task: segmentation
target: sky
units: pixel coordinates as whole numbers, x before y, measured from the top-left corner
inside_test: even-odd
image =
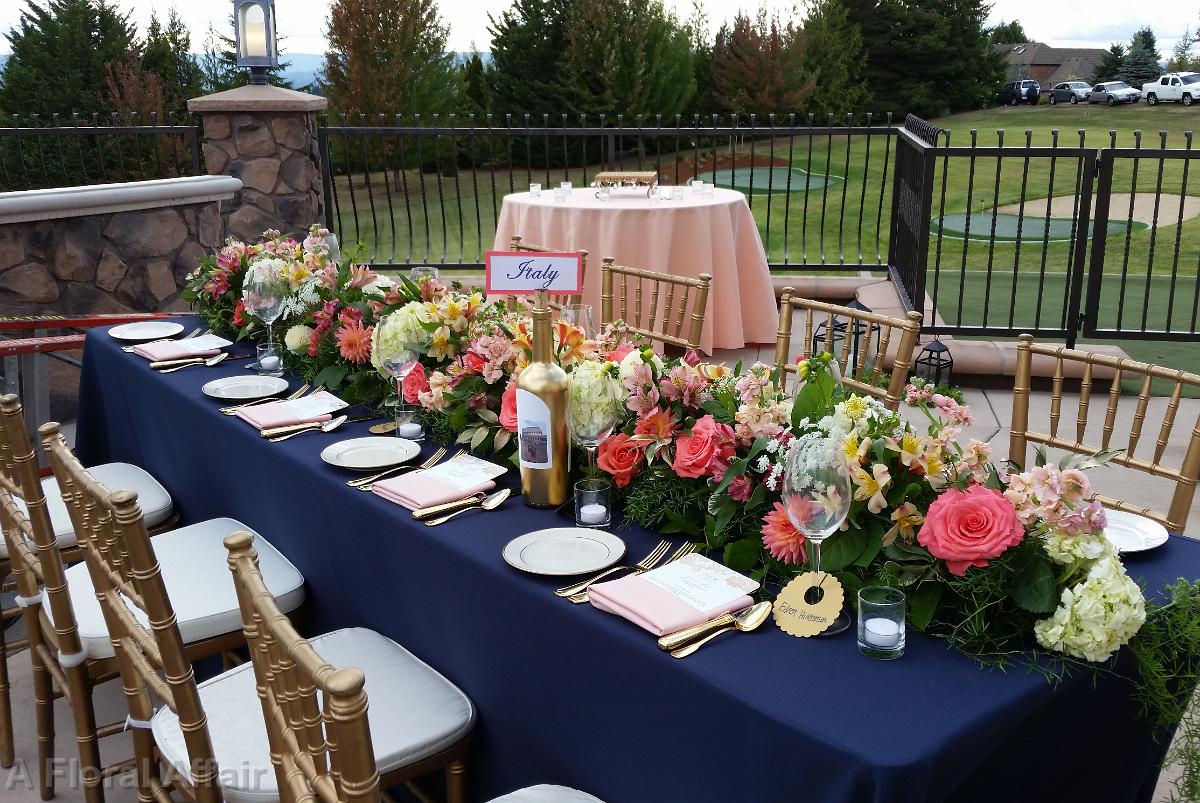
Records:
[[[1147,24],[1154,28],[1164,57],[1187,27],[1194,32],[1200,23],[1200,2],[1169,0],[1141,3],[1117,0],[994,0],[990,22],[1019,19],[1032,40],[1065,47],[1107,47],[1111,41],[1127,42],[1135,29]],[[323,53],[328,0],[275,0],[280,34],[287,37],[286,50],[295,53]],[[510,5],[511,0],[440,0],[439,8],[450,29],[450,50],[488,49],[487,14],[498,14]],[[232,3],[225,0],[174,1],[193,33],[193,49],[200,50],[209,23],[219,28],[226,25]],[[741,9],[755,10],[764,4],[768,10],[787,14],[795,4],[790,0],[705,0],[706,11],[714,27]],[[115,6],[132,13],[132,18],[143,28],[152,8],[164,15],[172,0],[111,0]],[[0,0],[0,31],[6,32],[16,24],[26,0]],[[691,15],[692,0],[663,0],[683,18]],[[8,40],[0,37],[0,53],[10,52]]]

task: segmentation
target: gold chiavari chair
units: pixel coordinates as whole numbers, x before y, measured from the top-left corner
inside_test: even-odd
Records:
[[[623,320],[634,334],[687,350],[699,348],[712,278],[709,274],[701,274],[695,279],[616,265],[614,258],[602,258],[601,325],[606,325],[618,319]],[[619,310],[616,296],[619,291]]]
[[[74,529],[57,485],[52,477],[40,482],[37,475],[37,462],[25,427],[20,402],[14,394],[0,395],[0,473],[12,484],[14,503],[18,509],[34,518],[34,525],[43,524],[61,551],[61,560],[66,563],[80,561]],[[138,489],[150,503],[150,523],[158,530],[170,526],[175,518],[173,502],[167,490],[144,470],[126,463],[111,463],[95,467],[93,471],[107,481]],[[28,647],[27,639],[8,641],[8,626],[22,614],[20,606],[5,607],[0,606],[0,767],[11,767],[14,762],[13,730],[6,656]],[[14,570],[12,558],[4,542],[0,539],[0,582],[6,581]],[[28,506],[35,503],[43,507],[39,513]]]
[[[194,660],[228,653],[244,645],[236,595],[228,582],[223,538],[229,532],[246,526],[231,518],[214,519],[163,533],[151,540],[134,490],[111,492],[84,469],[66,445],[55,422],[39,429],[86,559],[64,572],[86,661],[114,663],[121,676],[130,713],[126,725],[132,730],[140,800],[170,800],[169,789],[174,787],[203,803],[220,801],[216,771],[191,666]],[[266,582],[282,610],[293,611],[303,600],[303,577],[273,546],[261,540]],[[178,747],[184,759],[171,763],[174,774],[168,787],[159,774],[154,729],[157,724],[150,694],[167,703],[160,715],[168,711],[182,723]]]
[[[343,630],[306,640],[296,632],[263,585],[250,532],[235,532],[225,539],[251,657],[253,684],[244,666],[211,681],[211,692],[226,686],[231,710],[260,703],[266,725],[266,737],[281,802],[316,801],[323,803],[378,803],[383,789],[445,767],[449,803],[464,799],[462,761],[473,720],[473,710],[467,697],[399,645],[374,632],[358,628]],[[594,797],[567,787],[541,785],[509,793],[491,803],[603,803]],[[421,722],[421,733],[402,737],[395,733],[400,711],[407,711],[411,730],[413,701],[421,700],[426,711],[440,697],[445,703],[441,716]],[[371,684],[373,707],[368,707],[366,687]],[[397,766],[401,743],[406,758]]]
[[[780,322],[777,333],[776,362],[781,371],[781,381],[786,385],[787,375],[796,373],[796,366],[789,356],[792,336],[793,310],[804,310],[803,345],[807,350],[814,342],[814,324],[825,323],[825,333],[820,348],[832,355],[841,373],[843,384],[855,392],[873,396],[881,400],[891,410],[897,410],[903,397],[920,331],[921,315],[916,312],[909,312],[906,319],[898,319],[866,311],[798,297],[792,288],[785,288],[781,299]],[[886,388],[880,387],[879,382],[886,369],[885,360],[890,354],[891,360],[890,380]],[[840,347],[834,345],[835,324],[843,322]],[[877,353],[872,342],[878,337]]]
[[[1164,515],[1141,506],[1104,496],[1096,497],[1107,507],[1147,517],[1161,523],[1170,531],[1184,532],[1200,474],[1200,417],[1195,424],[1181,466],[1177,469],[1163,463],[1184,387],[1200,388],[1200,375],[1112,356],[1068,349],[1061,346],[1037,344],[1030,335],[1021,335],[1018,341],[1010,440],[1009,459],[1021,467],[1026,464],[1028,442],[1086,455],[1113,448],[1122,449],[1110,459],[1113,463],[1174,482],[1175,487],[1168,513]],[[1053,359],[1055,366],[1051,386],[1049,433],[1042,433],[1029,430],[1029,408],[1033,360],[1036,355]],[[1139,458],[1136,453],[1142,434],[1154,379],[1167,381],[1173,385],[1151,459]],[[1110,369],[1115,373],[1109,390],[1099,445],[1085,441],[1096,366]],[[1059,435],[1064,381],[1069,363],[1080,365],[1080,393],[1074,437]],[[1123,447],[1113,447],[1113,439],[1122,381],[1141,379],[1129,436]]]

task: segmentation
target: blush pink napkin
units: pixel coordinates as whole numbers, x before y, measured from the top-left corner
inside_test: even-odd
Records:
[[[327,413],[319,416],[299,417],[292,413],[284,406],[284,402],[280,401],[244,408],[236,411],[236,415],[259,429],[266,429],[305,423],[325,422],[331,420],[331,415]]]
[[[425,476],[423,472],[414,472],[406,475],[374,483],[372,487],[373,493],[387,500],[412,510],[455,501],[480,492],[487,492],[495,487],[494,481],[489,480],[466,490],[459,490],[436,479]]]
[[[140,344],[133,347],[133,352],[151,361],[159,361],[199,357],[206,357],[213,356],[219,353],[220,349],[216,348],[194,352],[189,352],[184,341],[165,340],[155,342]]]
[[[658,586],[638,575],[631,575],[613,581],[594,584],[588,590],[589,600],[594,607],[627,619],[657,636],[677,631],[687,627],[707,621],[722,614],[742,609],[754,603],[748,594],[707,611],[700,611]]]

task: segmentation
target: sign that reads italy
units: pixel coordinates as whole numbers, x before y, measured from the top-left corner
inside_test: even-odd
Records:
[[[545,253],[488,251],[485,260],[487,283],[486,288],[489,294],[528,294],[543,290],[553,294],[582,295],[582,255],[578,253]]]

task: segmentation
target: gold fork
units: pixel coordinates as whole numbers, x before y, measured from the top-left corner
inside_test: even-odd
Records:
[[[630,570],[637,571],[640,567],[643,571],[654,567],[657,563],[666,553],[670,546],[668,541],[662,540],[655,548],[640,561],[632,566],[626,565],[612,567],[585,581],[575,583],[555,590],[555,594],[561,597],[569,597],[575,594],[585,591],[587,587],[603,578],[620,571]]]
[[[367,492],[372,490],[374,482],[389,475],[410,471],[421,470],[431,468],[438,463],[447,451],[447,447],[440,447],[429,458],[419,465],[415,466],[398,466],[368,477],[347,481],[347,484],[361,491]],[[459,449],[450,459],[460,456],[463,450]]]
[[[682,546],[665,561],[663,565],[665,565],[675,561],[682,557],[695,551],[695,545],[689,543]],[[566,598],[574,604],[580,604],[588,601],[588,589],[583,590]],[[654,567],[659,562],[655,560],[655,564],[645,568],[635,568],[633,574],[640,574]]]
[[[235,415],[237,410],[256,405],[281,400],[273,397],[268,397],[236,405],[219,408],[221,413],[228,415]],[[306,394],[311,387],[307,384],[303,384],[302,386],[282,400],[286,401],[298,399]]]

